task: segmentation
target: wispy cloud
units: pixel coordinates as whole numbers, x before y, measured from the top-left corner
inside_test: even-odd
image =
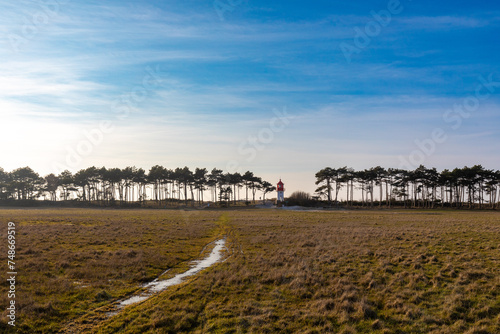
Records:
[[[441,30],[460,29],[467,29],[480,28],[500,23],[500,17],[484,17],[479,18],[467,16],[416,16],[414,17],[399,18],[399,22],[405,25],[409,29]]]
[[[39,1],[5,2],[0,4],[0,116],[5,130],[0,137],[3,142],[10,143],[17,139],[16,145],[4,145],[0,150],[0,166],[6,168],[28,165],[46,172],[54,160],[63,159],[68,145],[76,145],[83,139],[83,129],[92,129],[101,120],[111,120],[116,129],[81,162],[82,167],[90,165],[137,165],[147,168],[154,164],[224,167],[228,160],[239,159],[244,168],[302,176],[326,165],[338,164],[364,168],[397,160],[397,155],[414,149],[414,139],[427,136],[433,128],[443,125],[443,112],[475,91],[479,76],[499,71],[496,42],[500,16],[494,5],[487,11],[472,3],[461,11],[451,11],[445,4],[409,6],[375,37],[352,64],[346,64],[338,45],[342,42],[354,42],[356,28],[363,29],[371,19],[370,11],[375,10],[373,2],[361,1],[352,6],[339,2],[306,4],[278,1],[266,4],[266,8],[251,2],[240,7],[224,22],[220,21],[211,3],[191,1],[186,2],[64,1],[46,23],[39,24],[17,53],[12,51],[9,35],[22,35],[23,26],[42,8]],[[483,158],[491,160],[499,102],[495,94],[442,146],[451,154],[441,159],[438,154],[428,161],[437,165],[460,160],[460,155],[475,156],[474,144],[482,146]],[[241,159],[237,146],[267,126],[273,109],[285,107],[296,116],[295,122],[282,132],[251,162]],[[112,106],[117,101],[125,101],[141,87],[148,68],[160,68],[162,84],[149,90],[123,119],[116,116]]]

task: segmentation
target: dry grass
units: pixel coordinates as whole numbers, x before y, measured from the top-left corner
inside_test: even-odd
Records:
[[[51,262],[54,256],[28,256],[19,261],[29,261],[43,279],[43,289],[33,281],[19,299],[31,300],[48,327],[54,319],[76,317],[74,310],[54,301],[49,294],[37,296],[37,291],[49,289],[46,285],[51,280],[64,280],[67,275],[85,272],[74,267],[77,262],[83,265],[94,263],[95,251],[123,253],[121,257],[100,254],[101,259],[124,259],[120,266],[104,265],[98,273],[85,275],[78,280],[92,285],[93,303],[86,308],[79,306],[80,314],[97,305],[103,305],[133,288],[125,282],[138,282],[149,276],[147,266],[174,265],[196,254],[215,232],[213,222],[219,220],[218,231],[223,227],[233,254],[228,260],[205,271],[181,285],[172,288],[140,304],[129,307],[113,318],[88,324],[88,330],[98,333],[177,333],[181,332],[210,333],[500,333],[500,214],[493,212],[464,212],[440,211],[424,212],[390,211],[328,212],[247,211],[228,211],[221,224],[220,212],[205,211],[191,217],[192,224],[178,225],[178,218],[172,218],[164,225],[145,221],[160,221],[180,213],[168,211],[137,211],[137,220],[131,219],[129,211],[111,211],[111,223],[95,218],[101,224],[79,224],[73,242],[67,244],[53,239],[53,248],[34,231],[49,229],[67,235],[65,224],[35,223],[22,237],[38,245],[25,253],[66,251],[86,254],[61,264]],[[113,227],[124,225],[118,221],[128,221],[129,231],[138,231],[150,226],[157,233],[165,226],[164,237],[156,238],[151,234],[142,235],[111,233]],[[85,229],[106,226],[107,236],[95,237],[105,243],[101,245],[88,244],[97,231],[85,233]],[[191,243],[192,252],[183,257],[178,248]],[[164,242],[169,235],[173,245],[161,255],[153,255],[171,244]],[[121,245],[120,249],[105,249],[112,238],[115,246]],[[147,262],[139,275],[138,262]],[[82,220],[91,213],[79,211]],[[157,263],[148,257],[160,257]],[[75,300],[67,305],[81,305]],[[120,275],[129,275],[127,279],[120,279]],[[73,291],[89,289],[73,287]],[[59,211],[59,216],[71,213]],[[144,260],[134,262],[137,256]]]
[[[17,224],[17,247],[16,262],[18,271],[16,301],[18,308],[16,325],[18,332],[35,333],[57,332],[67,322],[111,301],[124,297],[137,289],[141,282],[151,281],[164,271],[197,257],[205,244],[215,238],[219,213],[204,213],[177,211],[135,210],[30,209],[26,210],[0,210],[0,220],[4,222],[13,221]],[[6,255],[6,223],[0,232],[1,253]],[[7,283],[0,285],[0,305],[7,305]],[[0,332],[8,329],[3,308],[0,323]]]

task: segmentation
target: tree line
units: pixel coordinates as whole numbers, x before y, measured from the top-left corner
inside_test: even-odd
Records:
[[[379,166],[359,171],[347,167],[335,168],[326,167],[315,174],[317,187],[316,192],[318,198],[323,198],[330,204],[339,202],[339,193],[344,187],[346,205],[374,206],[374,205],[390,207],[394,205],[400,205],[406,207],[434,208],[437,206],[463,208],[496,208],[499,200],[500,171],[488,170],[479,165],[471,167],[456,168],[452,170],[445,169],[439,173],[435,168],[429,168],[421,165],[414,170],[388,169]],[[361,196],[361,201],[354,200],[355,189]],[[374,194],[378,192],[376,201]]]
[[[210,192],[212,202],[235,203],[240,200],[240,189],[245,188],[245,200],[248,205],[250,197],[255,204],[256,193],[262,193],[264,202],[267,193],[275,190],[274,186],[268,182],[248,171],[242,175],[238,173],[223,173],[221,169],[214,168],[210,172],[205,168],[197,168],[192,172],[188,167],[171,169],[156,165],[147,172],[143,169],[134,167],[119,168],[91,167],[80,170],[73,174],[67,170],[62,172],[58,175],[52,174],[42,177],[29,167],[19,168],[11,172],[7,172],[0,168],[0,200],[22,201],[42,199],[52,201],[61,201],[74,200],[86,202],[98,202],[107,204],[154,201],[160,204],[171,202],[197,203],[201,205],[206,202],[203,196],[206,190]]]
[[[268,193],[275,191],[275,186],[250,172],[241,173],[226,173],[214,167],[210,172],[205,168],[197,168],[193,171],[187,167],[171,169],[156,165],[147,172],[143,169],[134,167],[119,168],[91,167],[72,173],[66,170],[58,175],[52,174],[42,177],[29,167],[19,168],[9,173],[0,168],[0,200],[9,201],[43,200],[54,201],[66,201],[71,200],[109,204],[154,201],[159,204],[171,202],[181,202],[202,205],[207,202],[216,202],[235,203],[243,197],[246,203],[255,202],[257,194],[262,194],[263,201]],[[421,165],[414,170],[388,169],[379,166],[358,171],[348,167],[334,168],[326,167],[316,173],[316,199],[326,200],[329,204],[340,203],[340,198],[348,206],[396,206],[424,208],[447,207],[487,208],[497,209],[499,199],[500,171],[488,170],[479,165],[438,172],[435,168],[427,168]],[[207,191],[210,195],[210,200],[203,197]],[[243,188],[244,196],[239,195]]]

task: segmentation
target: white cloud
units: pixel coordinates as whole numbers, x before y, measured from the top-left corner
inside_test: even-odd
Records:
[[[463,16],[413,16],[415,17],[399,18],[399,22],[400,22],[406,25],[411,29],[440,30],[447,30],[457,28],[478,28],[487,26],[493,23],[498,22],[498,18],[494,17],[490,19],[483,17],[481,19],[473,17]]]

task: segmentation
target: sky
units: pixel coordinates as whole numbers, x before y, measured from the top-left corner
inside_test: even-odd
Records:
[[[360,1],[258,1],[254,0],[116,1],[40,0],[32,1],[0,2],[0,166],[8,171],[28,165],[42,175],[96,166],[115,167],[137,166],[147,170],[157,164],[170,168],[183,167],[219,168],[226,172],[251,171],[272,183],[282,179],[288,192],[299,190],[314,193],[315,173],[325,167],[351,167],[358,170],[377,166],[412,169],[422,164],[440,170],[480,164],[489,169],[499,170],[500,78],[500,3],[492,1],[420,1],[416,0]]]

